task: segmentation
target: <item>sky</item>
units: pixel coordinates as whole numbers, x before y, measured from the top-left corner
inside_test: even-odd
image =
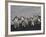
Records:
[[[30,17],[34,15],[41,15],[41,7],[31,6],[18,6],[12,5],[11,8],[11,19],[12,19],[16,16],[22,16],[26,17],[26,16]]]

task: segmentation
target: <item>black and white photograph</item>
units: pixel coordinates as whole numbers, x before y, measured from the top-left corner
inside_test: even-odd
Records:
[[[43,20],[43,16],[44,18],[43,14],[44,10],[43,12],[43,4],[38,4],[26,3],[17,3],[9,2],[8,5],[8,34],[11,35],[24,34],[32,34],[39,33],[43,33],[43,25],[44,27]]]

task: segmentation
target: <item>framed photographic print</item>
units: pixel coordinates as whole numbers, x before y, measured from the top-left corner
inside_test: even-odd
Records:
[[[45,15],[44,9],[45,11],[44,7],[44,3],[40,3],[30,2],[8,2],[8,35],[23,35],[32,34],[30,35],[35,34],[41,34],[42,33],[43,35],[44,31],[44,26],[45,28],[44,23],[44,18],[45,20],[44,13]]]

